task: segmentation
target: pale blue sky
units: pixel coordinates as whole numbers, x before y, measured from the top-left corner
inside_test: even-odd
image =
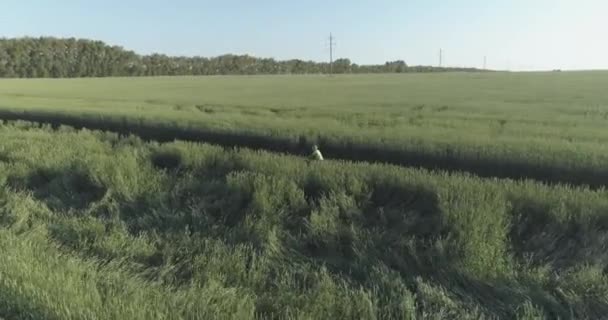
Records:
[[[33,36],[81,37],[101,40],[146,54],[156,52],[177,55],[215,56],[226,53],[248,54],[264,57],[326,60],[328,55],[328,33],[332,31],[337,40],[336,56],[347,57],[359,64],[382,63],[387,60],[401,59],[412,65],[437,65],[439,47],[445,50],[445,65],[481,67],[486,55],[488,68],[520,70],[555,69],[608,69],[608,0],[458,0],[420,0],[416,1],[394,0],[359,1],[355,0],[310,0],[306,1],[252,0],[199,1],[191,0],[162,1],[158,0],[107,0],[101,1],[53,0],[0,0],[0,37]]]

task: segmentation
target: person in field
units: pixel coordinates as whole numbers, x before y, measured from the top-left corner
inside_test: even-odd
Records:
[[[311,159],[314,160],[320,160],[318,161],[324,160],[324,159],[317,145],[314,145],[312,148],[312,153],[310,156]]]

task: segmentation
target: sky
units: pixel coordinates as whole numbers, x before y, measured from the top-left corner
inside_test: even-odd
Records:
[[[359,64],[376,64],[394,60],[403,60],[409,65],[439,65],[439,50],[443,49],[443,65],[457,67],[483,67],[485,57],[488,68],[501,70],[608,69],[608,1],[602,0],[404,0],[217,0],[213,1],[201,0],[100,0],[96,1],[56,0],[0,0],[0,37],[45,36],[85,38],[100,40],[112,45],[118,45],[141,54],[162,53],[170,55],[213,56],[229,53],[288,59],[294,58],[327,62],[329,58],[329,32],[336,36],[335,56],[348,58]]]

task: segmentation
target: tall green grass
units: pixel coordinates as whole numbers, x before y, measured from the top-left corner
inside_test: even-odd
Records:
[[[0,118],[19,119],[134,133],[146,138],[167,141],[182,139],[300,154],[307,152],[310,144],[317,143],[328,158],[388,163],[433,169],[470,172],[484,177],[529,178],[541,181],[601,187],[606,185],[608,174],[604,164],[608,161],[606,122],[608,110],[605,88],[608,78],[605,72],[571,72],[565,73],[521,73],[340,76],[330,79],[317,76],[136,78],[49,80],[0,80]]]
[[[39,318],[77,319],[92,318],[309,319],[332,318],[340,319],[547,318],[601,319],[608,309],[608,280],[604,274],[608,259],[605,253],[608,200],[605,191],[493,179],[484,179],[464,174],[435,173],[380,164],[361,164],[339,161],[309,163],[297,157],[183,142],[147,143],[135,137],[68,128],[40,128],[26,122],[0,126],[0,225],[0,246],[4,254],[0,264],[0,317],[24,319]]]

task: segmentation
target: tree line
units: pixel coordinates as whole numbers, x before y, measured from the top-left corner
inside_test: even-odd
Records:
[[[129,76],[192,75],[242,75],[265,74],[321,74],[330,72],[330,64],[326,62],[305,61],[297,59],[280,61],[270,58],[259,58],[247,55],[238,55],[228,54],[216,57],[174,57],[161,54],[141,55],[118,46],[110,46],[101,41],[71,38],[67,39],[49,37],[0,39],[0,78],[47,78]],[[403,60],[392,61],[377,65],[357,65],[344,57],[335,61],[331,69],[333,73],[395,73],[418,72],[459,71],[479,71],[473,68],[441,68],[426,66],[408,66]]]

